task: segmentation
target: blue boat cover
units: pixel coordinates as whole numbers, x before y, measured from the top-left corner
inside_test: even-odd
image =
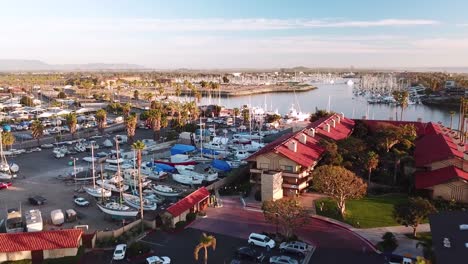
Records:
[[[3,130],[6,132],[11,132],[11,126],[7,124],[6,124],[4,125],[3,126]]]
[[[222,171],[226,172],[231,170],[231,167],[226,161],[222,160],[218,160],[216,159],[211,162],[211,166],[216,169]]]
[[[159,163],[155,163],[153,167],[155,171],[160,172],[160,171],[169,172],[174,172],[177,170],[174,167],[167,164]]]
[[[195,150],[196,149],[195,147],[191,145],[180,144],[176,144],[171,148],[170,153],[171,151],[171,155],[180,154],[186,154]]]

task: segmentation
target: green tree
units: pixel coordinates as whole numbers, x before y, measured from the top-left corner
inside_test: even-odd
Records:
[[[367,154],[366,158],[365,167],[368,172],[368,184],[370,184],[371,180],[371,175],[372,171],[376,169],[378,165],[379,161],[379,157],[378,154],[373,151],[369,151]]]
[[[330,113],[325,110],[317,109],[315,113],[311,114],[310,118],[310,122],[313,122],[319,120],[320,118],[327,117],[331,115],[331,113]]]
[[[398,247],[398,243],[396,238],[395,238],[394,234],[390,232],[386,232],[382,237],[382,241],[378,242],[377,247],[380,251],[387,253],[391,253],[392,252]]]
[[[394,207],[394,211],[393,213],[396,221],[402,225],[413,228],[413,236],[417,238],[417,228],[421,222],[427,218],[429,214],[435,213],[437,211],[435,207],[427,200],[420,197],[416,197],[414,198],[409,198],[407,202],[405,202],[398,204]]]
[[[154,96],[153,93],[148,92],[143,94],[144,100],[148,101],[149,102],[151,101]]]
[[[223,76],[223,83],[225,83],[226,84],[230,82],[230,81],[227,76]]]
[[[243,108],[241,113],[242,115],[243,120],[244,124],[248,124],[250,121],[250,110],[247,108]]]
[[[96,113],[95,117],[98,125],[98,128],[101,134],[104,134],[104,130],[106,126],[107,122],[107,112],[103,109],[99,109]]]
[[[273,201],[266,201],[262,203],[262,208],[265,219],[269,222],[276,225],[276,227],[280,227],[283,231],[283,234],[288,238],[292,237],[294,230],[304,224],[308,221],[308,213],[306,209],[302,206],[298,200],[294,199],[283,198],[279,200]]]
[[[136,115],[128,115],[130,116],[126,117],[125,123],[127,134],[130,144],[132,144],[133,143],[136,130],[137,123],[137,119]]]
[[[121,108],[122,108],[122,113],[123,111],[124,118],[128,117],[131,111],[132,107],[133,106],[129,103],[125,103]]]
[[[60,99],[66,99],[67,97],[66,93],[62,91],[58,93],[57,98]]]
[[[162,119],[162,113],[161,109],[150,109],[148,115],[148,120],[153,131],[153,139],[155,140],[159,140],[160,138],[160,132],[162,125],[161,123]]]
[[[141,141],[137,141],[132,144],[132,147],[137,153],[136,159],[138,171],[138,180],[139,192],[140,210],[141,224],[142,232],[144,232],[144,221],[143,223],[144,216],[143,201],[144,203],[143,197],[141,172],[142,152],[145,148],[145,144]]]
[[[208,262],[208,248],[212,247],[213,251],[216,249],[216,238],[213,236],[209,236],[205,233],[203,233],[198,244],[197,245],[194,250],[194,257],[197,262],[199,258],[199,251],[202,249],[204,249],[204,263],[207,264]]]
[[[31,125],[31,129],[33,138],[37,140],[38,145],[40,145],[40,137],[41,139],[44,135],[44,127],[41,121],[37,120],[34,120]]]
[[[401,121],[403,121],[403,113],[404,111],[407,107],[408,106],[409,94],[407,91],[394,91],[392,94],[395,100],[400,107],[401,111],[400,118]]]
[[[31,97],[27,96],[22,96],[20,100],[20,104],[24,105],[25,106],[31,107],[34,106],[33,99]]]
[[[135,100],[139,100],[139,98],[140,92],[138,90],[134,90],[133,95],[133,99]]]
[[[12,132],[1,132],[2,136],[2,144],[7,148],[5,149],[10,149],[11,147],[15,142],[15,138]]]
[[[336,201],[339,210],[342,216],[344,216],[346,211],[346,200],[351,199],[357,199],[361,198],[366,194],[367,184],[359,177],[352,172],[340,166],[325,165],[319,167],[313,171],[313,185],[316,190],[330,196],[330,197]]]
[[[66,123],[71,133],[73,138],[74,138],[77,130],[77,124],[78,120],[77,119],[77,115],[74,113],[68,113],[66,117]]]
[[[338,146],[336,142],[323,139],[322,138],[319,142],[320,145],[325,148],[325,153],[322,158],[321,163],[323,164],[340,166],[343,162],[343,158],[339,151],[339,150]]]
[[[200,82],[201,87],[203,88],[207,88],[208,84],[209,83],[203,80]]]

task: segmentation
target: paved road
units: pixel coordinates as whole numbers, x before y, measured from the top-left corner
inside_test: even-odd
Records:
[[[384,263],[383,257],[373,252],[369,245],[359,238],[356,234],[332,224],[316,219],[311,218],[309,222],[295,232],[302,239],[317,246],[317,250],[312,257],[311,263],[351,263],[366,263],[372,264],[379,263]],[[241,206],[238,198],[223,198],[223,208],[209,208],[207,212],[208,218],[197,219],[191,226],[192,228],[239,238],[246,240],[248,236],[251,232],[275,232],[276,227],[265,222],[262,212],[246,210]]]

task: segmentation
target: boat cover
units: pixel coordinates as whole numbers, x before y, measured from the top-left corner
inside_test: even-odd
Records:
[[[180,154],[185,154],[194,151],[196,149],[195,147],[191,145],[180,144],[176,144],[171,148],[170,153],[171,151],[171,155]]]
[[[218,160],[216,159],[211,162],[211,166],[216,169],[222,171],[226,172],[231,170],[231,167],[226,161],[222,160]]]

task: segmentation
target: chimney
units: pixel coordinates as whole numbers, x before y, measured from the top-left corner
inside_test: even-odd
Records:
[[[330,124],[327,123],[325,127],[325,130],[328,132],[330,132]]]
[[[345,117],[344,113],[342,111],[341,113],[341,119],[344,119]]]
[[[417,122],[418,122],[422,123],[423,119],[421,118],[417,118]]]
[[[334,129],[336,126],[336,120],[334,119],[332,119],[332,125]]]
[[[367,120],[367,115],[363,115],[365,116],[362,116],[362,120]]]
[[[297,142],[294,140],[292,140],[288,142],[288,149],[289,149],[294,152],[297,152]]]
[[[465,147],[463,143],[461,143],[457,145],[457,150],[464,153],[465,151]]]
[[[337,123],[340,123],[341,121],[341,119],[339,115],[336,116]]]
[[[314,137],[315,137],[315,128],[310,128],[308,131],[309,136]]]
[[[299,139],[299,140],[302,144],[306,144],[307,142],[307,135],[303,133],[301,133]]]
[[[467,161],[468,161],[468,152],[464,152],[464,160]]]

